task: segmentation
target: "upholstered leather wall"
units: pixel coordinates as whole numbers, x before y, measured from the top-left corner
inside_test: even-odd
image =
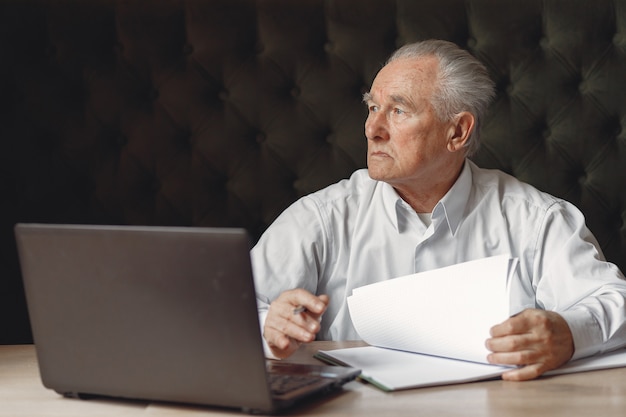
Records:
[[[486,64],[498,86],[498,96],[484,128],[482,149],[475,159],[482,166],[499,168],[580,206],[609,259],[626,268],[626,0],[118,0],[1,0],[0,11],[0,343],[29,342],[30,336],[12,230],[15,222],[54,222],[247,227],[255,238],[294,199],[344,177],[365,164],[364,109],[361,96],[390,52],[406,42],[427,38],[447,38],[468,49]]]

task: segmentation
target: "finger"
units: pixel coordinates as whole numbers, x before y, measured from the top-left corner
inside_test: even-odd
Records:
[[[268,328],[268,331],[263,333],[268,345],[275,357],[283,359],[288,357],[296,351],[300,347],[301,343],[280,333],[275,333],[272,337],[272,330]]]
[[[299,315],[304,318],[309,317],[318,322],[321,320],[321,317],[326,310],[329,302],[329,297],[326,295],[321,295],[317,297],[319,302],[316,302],[316,307],[308,308],[303,305],[296,307],[293,311],[294,314]],[[319,304],[320,301],[322,305]]]
[[[263,336],[274,355],[279,358],[287,358],[297,350],[302,343],[306,343],[314,340],[315,334],[304,332],[297,330],[291,330],[283,329],[279,330],[266,323],[264,329]],[[285,333],[297,334],[295,337],[291,336]]]
[[[527,333],[529,330],[529,325],[527,320],[525,316],[520,313],[520,315],[514,316],[509,318],[503,322],[494,326],[490,330],[490,335],[495,338],[495,337],[499,337],[511,335]]]
[[[484,342],[487,349],[493,352],[512,352],[535,348],[537,343],[537,338],[532,334],[524,334],[520,335],[513,335],[489,338]]]
[[[280,312],[286,316],[289,312],[294,313],[294,310],[298,309],[296,313],[304,312],[305,310],[313,313],[314,314],[322,314],[325,310],[328,303],[328,296],[317,296],[303,289],[291,289],[280,294],[280,296],[271,304],[281,305]]]
[[[294,306],[301,309],[297,312],[306,313],[304,312],[314,315],[316,318],[322,315],[325,311],[327,307],[329,300],[328,296],[325,295],[315,296],[309,293],[300,296]]]
[[[330,300],[329,296],[325,294],[322,294],[318,296],[319,300],[323,302],[327,307],[328,305]]]
[[[524,350],[520,351],[491,353],[487,357],[487,361],[492,364],[517,366],[524,366],[540,362],[542,358],[541,354],[539,352],[532,350]]]
[[[538,377],[545,372],[545,370],[542,364],[534,364],[522,367],[513,369],[502,374],[502,379],[510,381],[522,381],[534,379]]]
[[[265,327],[266,339],[270,342],[270,338],[279,339],[283,336],[293,339],[299,342],[309,342],[315,339],[315,334],[319,331],[320,325],[318,321],[307,317],[307,315],[294,315],[291,311],[286,314],[268,314],[265,323]]]

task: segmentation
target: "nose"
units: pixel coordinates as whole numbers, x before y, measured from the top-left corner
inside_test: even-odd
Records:
[[[369,111],[365,124],[365,134],[367,139],[371,141],[387,140],[389,137],[389,135],[386,118],[382,112],[373,112]]]

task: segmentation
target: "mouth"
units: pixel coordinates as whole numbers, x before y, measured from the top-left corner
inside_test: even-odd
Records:
[[[389,154],[386,153],[382,151],[373,151],[369,153],[370,158],[371,157],[389,157]]]

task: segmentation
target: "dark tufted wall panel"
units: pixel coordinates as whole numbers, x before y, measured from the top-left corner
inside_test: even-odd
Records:
[[[294,199],[344,177],[364,165],[366,145],[363,132],[365,110],[359,99],[390,52],[405,42],[434,37],[453,40],[480,58],[489,68],[500,92],[484,128],[484,145],[475,159],[482,166],[499,168],[580,206],[609,259],[626,269],[626,0],[257,0],[0,0],[0,343],[29,342],[30,336],[12,230],[15,222],[53,222],[247,227],[255,237]]]

